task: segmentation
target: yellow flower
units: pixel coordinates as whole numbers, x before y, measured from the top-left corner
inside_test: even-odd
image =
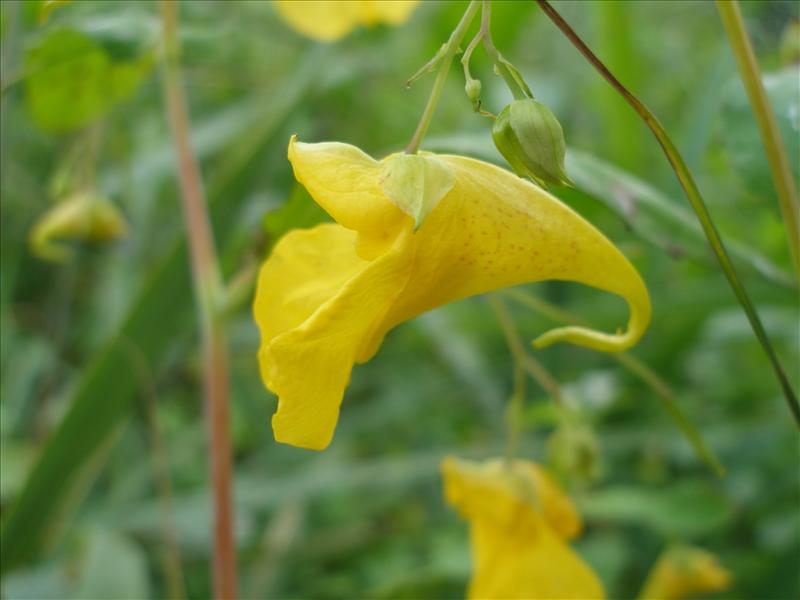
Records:
[[[730,586],[731,574],[720,565],[715,555],[700,548],[678,546],[666,550],[655,564],[648,577],[640,596],[641,600],[675,600],[723,591]]]
[[[392,25],[399,25],[405,22],[416,5],[418,0],[275,0],[275,5],[280,16],[294,29],[300,33],[315,40],[324,42],[338,40],[346,35],[359,25],[372,26],[378,23],[386,23]]]
[[[95,192],[83,191],[73,194],[57,204],[40,218],[32,228],[29,239],[32,251],[42,259],[58,262],[67,262],[73,257],[73,251],[64,241],[68,240],[101,242],[110,241],[123,237],[127,234],[128,226],[123,216],[116,206]]]
[[[508,462],[500,459],[478,463],[448,457],[442,464],[446,500],[470,522],[474,572],[468,588],[468,597],[476,599],[575,600],[603,599],[605,595],[602,585],[596,575],[570,547],[566,541],[576,536],[581,530],[580,518],[569,499],[541,468],[531,462],[519,460]]]
[[[277,441],[314,449],[324,449],[332,438],[342,398],[353,364],[366,362],[376,353],[386,333],[400,323],[440,305],[499,288],[527,282],[555,279],[578,282],[620,295],[628,301],[631,314],[626,333],[607,334],[579,327],[562,327],[541,335],[535,343],[540,347],[562,340],[606,351],[625,350],[639,339],[649,323],[651,309],[647,290],[633,266],[601,233],[547,192],[497,166],[464,157],[425,153],[415,156],[396,154],[377,162],[354,146],[338,143],[303,144],[291,139],[288,153],[296,178],[339,224],[323,224],[309,230],[294,230],[281,239],[261,269],[253,311],[261,332],[259,363],[264,384],[280,398],[272,426]]]

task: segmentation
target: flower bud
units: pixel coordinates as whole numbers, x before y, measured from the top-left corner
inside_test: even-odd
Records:
[[[474,110],[477,112],[480,108],[480,97],[482,89],[482,85],[479,80],[470,78],[466,81],[465,90],[466,94],[471,102]]]
[[[503,109],[496,119],[493,129],[493,138],[497,148],[519,176],[527,176],[543,187],[547,185],[573,185],[565,171],[564,162],[566,149],[562,128],[553,113],[543,104],[531,98],[514,101]]]
[[[62,242],[68,240],[101,242],[115,240],[127,234],[127,223],[115,205],[96,193],[84,191],[76,193],[60,202],[41,217],[34,226],[30,234],[31,249],[40,258],[57,262],[67,262],[73,255],[71,248]]]

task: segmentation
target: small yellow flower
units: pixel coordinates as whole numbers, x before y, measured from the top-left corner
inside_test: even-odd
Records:
[[[358,26],[373,26],[379,22],[397,26],[405,22],[416,5],[418,0],[275,0],[275,5],[280,16],[294,29],[300,33],[318,41],[328,42],[337,40],[345,36]]]
[[[651,571],[640,595],[641,600],[675,600],[724,591],[731,585],[731,574],[720,565],[715,555],[700,548],[680,546],[667,549],[661,556]]]
[[[539,466],[527,461],[517,460],[509,462],[500,459],[479,463],[448,457],[442,464],[446,500],[470,523],[474,573],[468,587],[468,597],[473,599],[582,600],[603,599],[605,595],[602,584],[589,566],[571,549],[566,540],[573,538],[582,530],[580,518],[570,500]]]
[[[304,144],[291,139],[288,151],[296,179],[305,186],[315,201],[338,222],[291,232],[279,241],[260,272],[253,312],[261,333],[259,360],[263,382],[280,398],[272,426],[277,441],[311,449],[324,449],[332,439],[341,401],[354,363],[365,363],[376,353],[386,333],[400,323],[443,304],[507,286],[550,279],[574,281],[620,295],[628,301],[631,316],[626,333],[607,334],[580,327],[560,327],[541,336],[534,342],[539,348],[562,340],[604,351],[621,351],[639,340],[650,320],[651,308],[648,293],[635,268],[599,231],[547,192],[497,166],[465,157],[422,153],[413,157],[397,153],[377,162],[354,146],[338,143]]]

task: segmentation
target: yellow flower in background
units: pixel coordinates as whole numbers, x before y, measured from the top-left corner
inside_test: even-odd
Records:
[[[294,29],[300,33],[315,40],[326,42],[338,40],[360,25],[369,27],[381,23],[399,25],[405,22],[416,5],[418,0],[274,0],[278,14]]]
[[[515,460],[510,462],[499,459],[478,463],[448,457],[442,464],[446,500],[469,522],[473,563],[473,575],[468,587],[468,597],[473,599],[576,600],[603,599],[605,595],[602,584],[594,572],[570,547],[567,541],[577,536],[581,529],[580,518],[570,500],[539,466],[527,461]]]
[[[667,549],[660,557],[651,571],[640,595],[640,600],[676,600],[723,591],[729,588],[732,574],[720,565],[715,555],[700,548],[680,546]]]
[[[68,262],[75,253],[64,241],[107,242],[126,236],[128,229],[127,223],[122,214],[116,206],[96,192],[82,191],[73,194],[59,202],[37,221],[30,232],[29,241],[32,251],[40,258],[57,262]]]
[[[259,361],[263,382],[280,398],[272,426],[277,441],[311,449],[324,449],[332,439],[341,401],[354,363],[365,363],[376,353],[386,333],[400,323],[443,304],[507,286],[550,279],[574,281],[620,295],[628,301],[631,316],[625,333],[607,334],[580,327],[559,327],[537,338],[539,348],[561,340],[605,351],[620,351],[632,346],[641,336],[649,323],[651,310],[647,289],[633,266],[599,231],[550,194],[498,166],[465,157],[423,153],[414,156],[395,154],[377,162],[356,147],[339,143],[303,144],[291,138],[288,154],[297,180],[305,186],[315,201],[338,222],[290,232],[280,240],[260,271],[253,313],[261,334]]]

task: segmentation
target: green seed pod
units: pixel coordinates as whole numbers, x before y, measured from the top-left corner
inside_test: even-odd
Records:
[[[573,185],[565,171],[564,162],[566,149],[562,128],[553,113],[543,104],[531,98],[514,101],[503,109],[496,119],[493,129],[493,138],[497,148],[519,176],[527,176],[543,187],[550,185]]]

